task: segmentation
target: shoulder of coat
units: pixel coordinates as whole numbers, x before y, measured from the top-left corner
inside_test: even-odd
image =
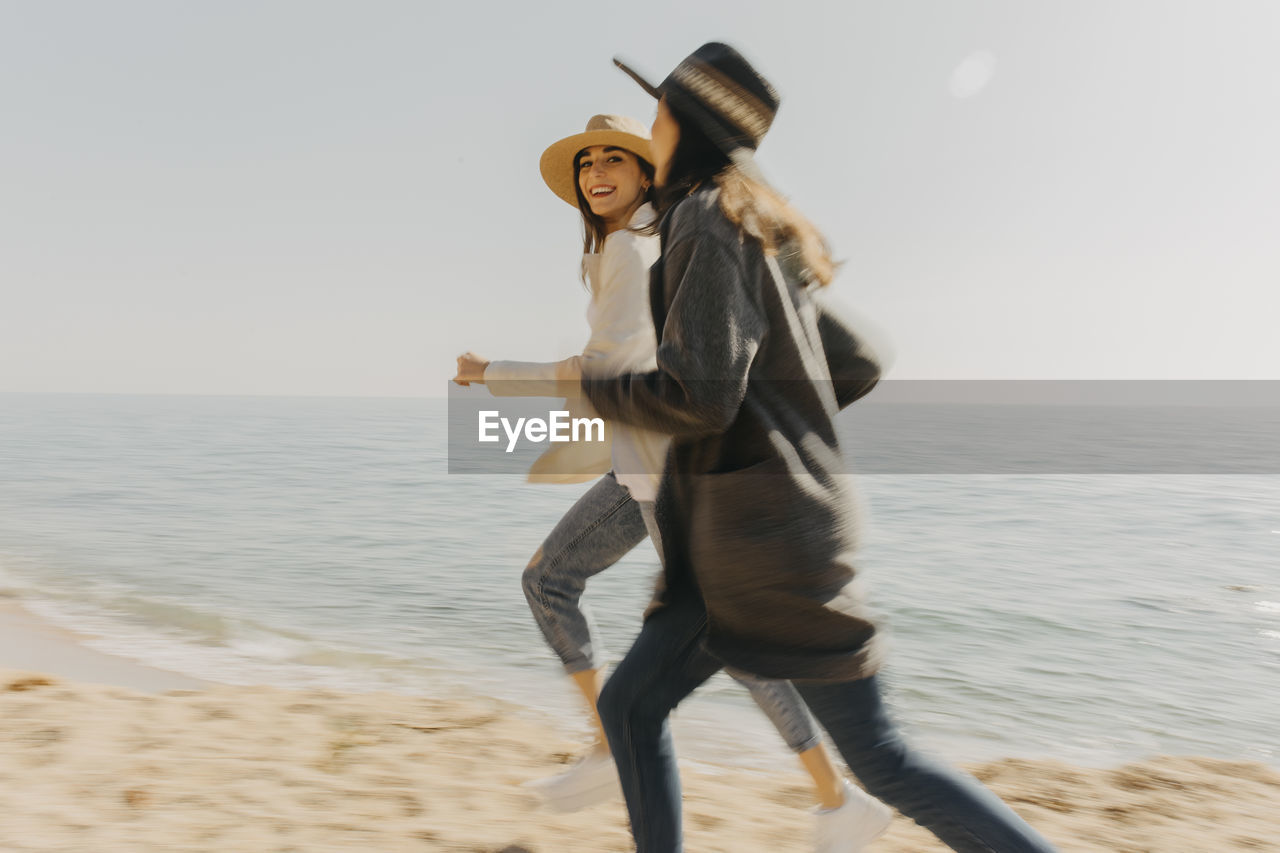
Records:
[[[679,202],[671,209],[669,226],[667,233],[669,241],[682,240],[695,236],[716,239],[727,244],[739,243],[739,229],[725,215],[720,205],[720,188],[710,183],[701,187]]]

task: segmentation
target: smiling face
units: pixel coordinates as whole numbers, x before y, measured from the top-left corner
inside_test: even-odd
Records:
[[[637,209],[644,203],[648,182],[637,156],[622,148],[607,146],[590,146],[579,153],[576,160],[578,185],[592,212],[604,220],[607,234],[626,226]]]

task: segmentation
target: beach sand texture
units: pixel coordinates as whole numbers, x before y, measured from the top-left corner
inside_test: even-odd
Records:
[[[525,716],[521,708],[475,697],[436,698],[223,686],[152,694],[15,670],[0,670],[0,851],[464,851],[548,853],[631,850],[622,804],[613,802],[571,816],[544,812],[520,784],[550,774],[572,758],[576,746]],[[1182,757],[1163,757],[1114,769],[1086,769],[1052,761],[1003,760],[970,768],[1064,851],[1280,851],[1280,773],[1260,764]],[[686,836],[689,851],[806,851],[810,794],[800,773],[771,774],[703,766],[685,766]],[[878,853],[943,850],[931,836],[899,816],[888,834],[870,847]]]

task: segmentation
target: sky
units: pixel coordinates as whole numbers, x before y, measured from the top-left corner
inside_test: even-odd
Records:
[[[441,396],[462,350],[492,358],[554,360],[580,351],[587,337],[578,214],[544,187],[536,167],[543,148],[606,111],[652,120],[655,102],[609,62],[617,54],[655,81],[706,40],[724,40],[741,50],[782,94],[782,108],[758,155],[765,174],[824,231],[843,266],[831,295],[874,326],[892,349],[892,379],[1280,379],[1280,53],[1274,49],[1280,6],[1270,0],[1085,0],[1069,3],[961,0],[853,2],[535,2],[101,2],[0,0],[0,391],[174,394]]]

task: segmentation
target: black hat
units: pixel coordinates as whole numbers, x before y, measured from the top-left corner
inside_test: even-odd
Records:
[[[613,62],[657,99],[665,96],[673,109],[697,124],[713,143],[740,165],[749,164],[756,149],[771,125],[781,100],[773,87],[733,48],[722,43],[710,42],[702,46],[685,58],[656,88],[616,57]]]

